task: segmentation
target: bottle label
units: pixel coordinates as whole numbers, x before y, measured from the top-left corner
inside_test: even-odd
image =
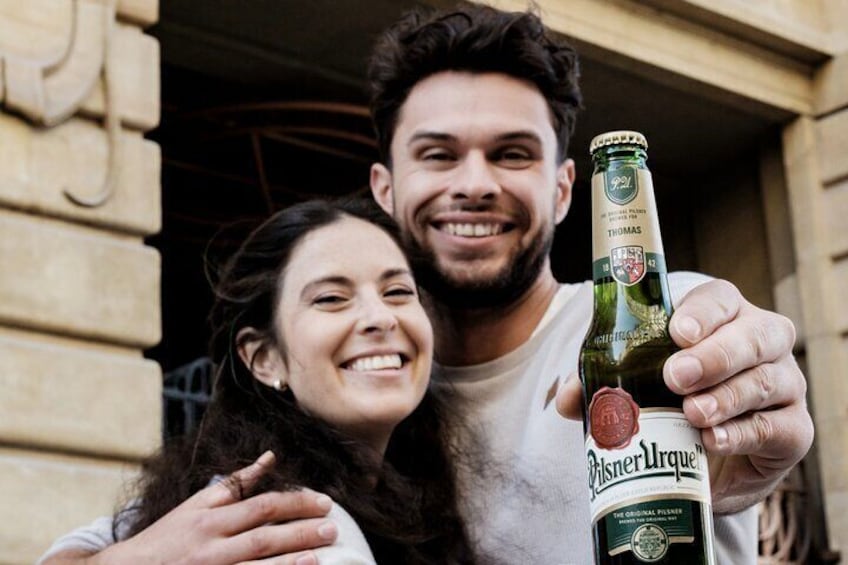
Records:
[[[662,559],[671,543],[691,543],[694,539],[693,510],[710,513],[710,494],[706,455],[700,440],[699,431],[690,425],[681,411],[667,408],[638,410],[635,415],[639,421],[634,425],[623,424],[632,414],[626,404],[611,396],[606,387],[596,392],[589,409],[590,432],[586,437],[592,521],[604,520],[607,529],[608,553],[613,556],[630,550],[642,561],[649,562]],[[595,438],[594,426],[600,424],[602,438],[610,434],[609,430],[624,428],[633,431],[630,439],[617,447],[607,448]]]
[[[615,170],[595,174],[592,179],[594,196],[592,200],[593,216],[593,276],[595,281],[612,276],[617,281],[628,286],[638,283],[646,273],[665,273],[666,269],[650,171],[634,167],[622,167]]]

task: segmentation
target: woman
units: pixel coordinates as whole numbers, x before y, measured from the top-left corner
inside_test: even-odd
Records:
[[[315,200],[278,212],[252,233],[223,269],[211,315],[212,326],[211,355],[217,369],[214,396],[196,433],[168,445],[144,465],[138,501],[117,515],[108,536],[86,548],[73,533],[41,559],[44,564],[83,562],[72,559],[101,550],[89,563],[175,562],[192,560],[209,564],[244,562],[261,544],[263,556],[275,556],[273,524],[286,519],[273,513],[273,496],[283,496],[300,486],[326,493],[337,503],[331,512],[339,531],[337,544],[315,551],[322,565],[345,563],[471,563],[471,554],[455,503],[453,477],[442,439],[439,406],[427,392],[433,345],[432,329],[418,299],[416,286],[390,219],[362,200],[333,204]],[[260,524],[245,521],[232,504],[246,497],[268,510]],[[252,466],[244,466],[264,452]]]

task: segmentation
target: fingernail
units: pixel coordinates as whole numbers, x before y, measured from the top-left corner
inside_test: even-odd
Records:
[[[671,374],[671,379],[677,387],[683,391],[687,390],[701,378],[703,371],[700,362],[697,358],[690,356],[677,357],[672,359],[670,368]]]
[[[318,565],[314,555],[308,554],[310,555],[304,555],[297,558],[294,565]]]
[[[704,417],[708,424],[712,416],[718,408],[716,399],[710,394],[695,397],[693,397],[692,401]]]
[[[701,338],[702,329],[699,323],[692,317],[687,316],[679,319],[675,325],[678,332],[682,337],[691,343],[697,343]]]
[[[332,522],[326,522],[319,526],[317,531],[320,537],[325,540],[331,540],[335,538],[337,534],[337,530],[336,525]]]
[[[328,511],[332,508],[332,499],[328,496],[323,494],[319,494],[315,500],[316,504],[321,510]]]
[[[272,463],[275,459],[275,454],[270,450],[266,450],[256,461],[257,464],[264,467]]]
[[[717,448],[724,449],[728,444],[728,434],[725,428],[721,426],[717,426],[712,428],[713,433]]]

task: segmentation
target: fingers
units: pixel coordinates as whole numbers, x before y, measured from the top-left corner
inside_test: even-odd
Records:
[[[688,394],[711,387],[734,375],[761,364],[775,362],[790,356],[795,339],[794,325],[784,316],[757,308],[743,299],[731,284],[726,283],[715,287],[719,291],[712,300],[702,295],[693,295],[701,286],[690,294],[672,318],[670,327],[675,340],[684,344],[684,349],[671,356],[663,369],[667,387],[679,394]],[[736,309],[727,294],[735,295]],[[710,303],[716,312],[709,313]]]
[[[805,403],[796,403],[781,409],[752,412],[729,421],[717,427],[707,429],[702,432],[702,440],[707,451],[717,455],[749,455],[749,460],[759,476],[765,479],[781,474],[789,469],[801,460],[807,452],[813,440],[814,428]]]
[[[215,507],[230,504],[246,497],[261,477],[265,475],[273,466],[276,460],[274,453],[270,451],[266,451],[255,461],[248,466],[234,472],[223,480],[200,491],[189,499],[192,506]]]
[[[696,287],[688,293],[676,308],[669,325],[669,331],[672,338],[678,345],[685,348],[700,342],[704,337],[713,333],[717,328],[735,318],[739,312],[742,303],[746,302],[734,285],[726,281],[720,280],[713,280]]]
[[[226,540],[226,544],[220,544],[215,553],[216,558],[226,563],[240,563],[265,557],[279,556],[283,561],[275,560],[272,563],[297,563],[298,559],[308,562],[310,556],[315,556],[307,551],[331,544],[336,540],[338,533],[337,527],[331,521],[322,519],[310,519],[281,524],[269,524],[243,532]]]
[[[245,562],[239,565],[320,565],[316,555],[310,551],[288,555],[278,556],[270,558]]]
[[[786,357],[775,363],[765,363],[740,373],[708,389],[686,397],[684,401],[684,411],[689,421],[696,427],[703,428],[716,426],[751,411],[776,408],[789,405],[805,398],[806,390],[806,383],[793,357]]]
[[[236,534],[252,528],[256,528],[264,524],[312,518],[324,518],[332,507],[332,500],[326,495],[314,492],[308,489],[284,492],[274,491],[265,492],[233,504],[217,513],[216,518],[221,521],[221,531],[231,534]]]
[[[556,406],[557,410],[563,417],[574,420],[580,420],[582,417],[582,386],[578,378],[576,373],[572,373],[566,379],[557,389],[556,400]]]

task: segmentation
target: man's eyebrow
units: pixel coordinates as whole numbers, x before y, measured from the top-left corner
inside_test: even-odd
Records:
[[[513,131],[502,134],[497,137],[497,141],[504,141],[527,140],[542,145],[542,138],[534,131],[530,130],[519,130],[517,131]]]
[[[455,141],[456,137],[450,134],[443,132],[425,130],[414,132],[407,143],[408,146],[423,139],[425,140],[438,141]]]
[[[495,139],[500,142],[522,140],[531,141],[537,144],[542,145],[542,138],[535,131],[529,130],[517,130],[503,133],[498,135]],[[422,130],[414,133],[410,138],[407,145],[411,145],[421,140],[440,141],[453,142],[457,140],[456,136],[443,132],[426,130]]]

